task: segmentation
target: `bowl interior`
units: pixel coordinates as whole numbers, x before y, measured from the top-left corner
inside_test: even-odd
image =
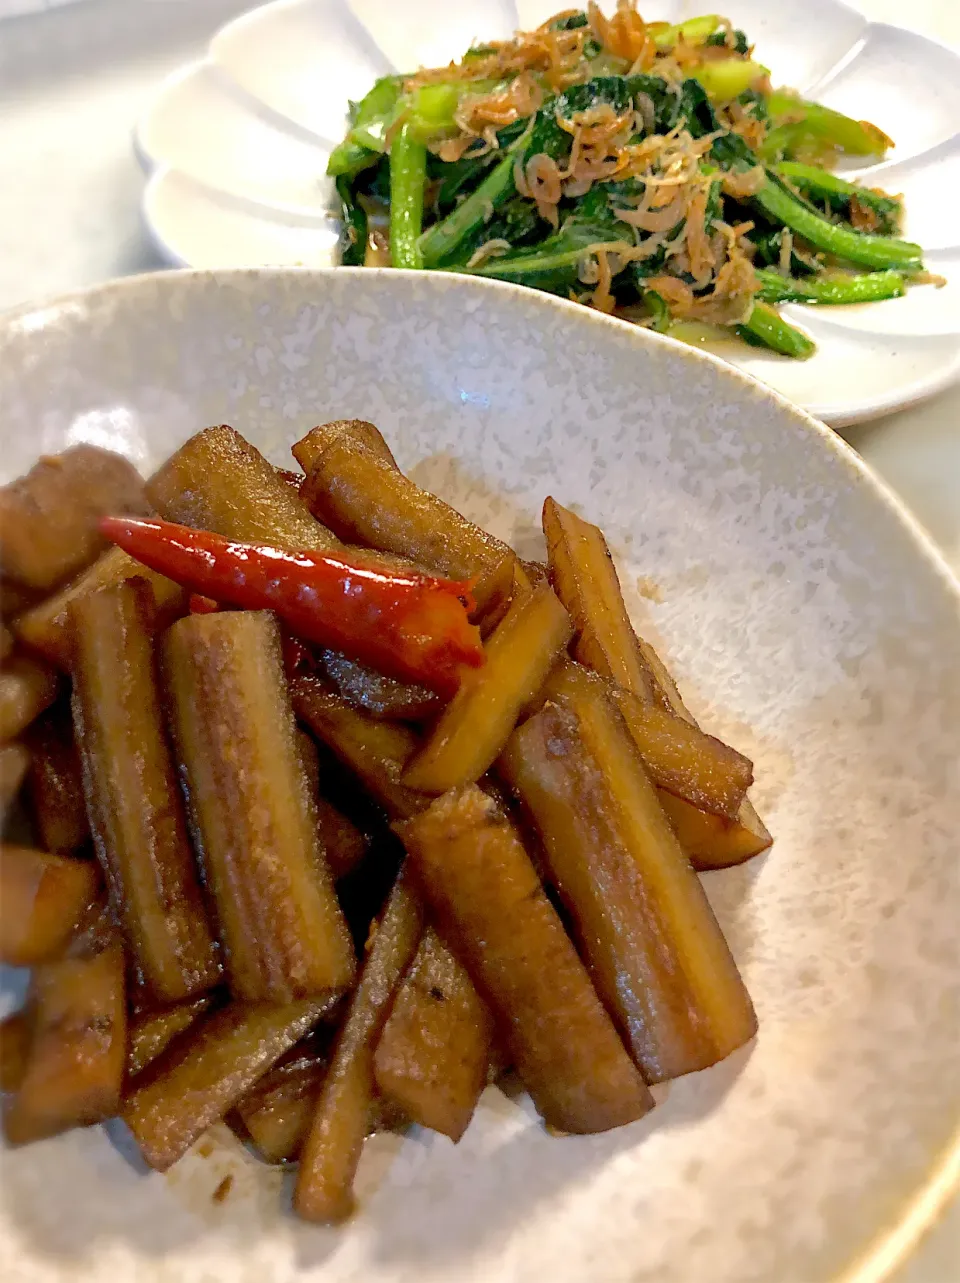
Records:
[[[841,443],[759,385],[712,359],[536,293],[461,277],[343,270],[165,274],[122,282],[8,319],[0,329],[0,481],[20,473],[40,454],[83,439],[121,450],[147,471],[202,425],[230,421],[277,463],[288,462],[288,445],[315,422],[354,415],[376,421],[411,474],[532,556],[542,555],[539,508],[548,493],[605,527],[635,623],[667,657],[696,715],[756,760],[756,803],[777,839],[769,855],[705,881],[758,1008],[758,1042],[720,1067],[673,1084],[648,1120],[604,1137],[555,1140],[541,1130],[528,1103],[489,1092],[460,1146],[426,1134],[376,1140],[362,1162],[360,1216],[341,1231],[305,1228],[290,1217],[284,1181],[219,1132],[165,1177],[144,1173],[121,1129],[84,1131],[5,1157],[0,1193],[0,1276],[32,1283],[181,1280],[465,1281],[826,1283],[870,1258],[946,1153],[960,1114],[955,1070],[960,882],[955,836],[960,824],[960,621],[957,591],[925,543]],[[210,1196],[228,1172],[234,1187],[221,1205]]]

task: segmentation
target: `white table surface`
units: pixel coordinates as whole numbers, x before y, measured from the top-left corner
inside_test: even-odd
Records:
[[[252,5],[246,0],[82,0],[64,5],[57,0],[0,0],[0,309],[122,275],[163,266],[142,228],[139,212],[142,177],[131,146],[131,128],[163,75],[202,52],[208,36],[222,23]],[[959,385],[924,404],[846,433],[848,439],[901,497],[940,547],[955,572],[960,575],[960,389]],[[907,1264],[889,1279],[898,1283],[960,1283],[960,1200],[955,1200]],[[907,25],[960,47],[960,0],[860,0],[859,6],[870,18]],[[851,1283],[878,1283],[873,1277],[851,1276]]]

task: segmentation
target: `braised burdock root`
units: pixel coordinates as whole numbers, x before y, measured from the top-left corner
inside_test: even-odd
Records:
[[[56,673],[44,664],[24,656],[14,656],[0,671],[0,743],[17,737],[42,713],[52,705],[57,696],[59,687]]]
[[[317,426],[292,447],[292,453],[305,474],[309,475],[314,465],[328,445],[342,437],[352,444],[360,444],[374,453],[392,468],[397,468],[397,463],[385,439],[373,423],[363,420],[352,419],[348,420],[336,420]]]
[[[147,484],[147,494],[161,516],[167,520],[241,540],[271,543],[293,549],[332,550],[340,546],[338,539],[320,524],[261,454],[233,428],[223,425],[205,429],[188,440],[154,475]]]
[[[294,1044],[334,1009],[339,995],[329,993],[280,1007],[234,1003],[204,1020],[175,1042],[147,1068],[123,1103],[122,1116],[130,1128],[148,1165],[163,1172],[181,1157],[204,1131],[230,1111],[256,1082]]]
[[[128,1080],[132,1080],[159,1056],[173,1040],[186,1031],[210,1009],[215,1000],[214,996],[203,995],[166,1008],[142,1013],[132,1019],[129,1026],[127,1065]]]
[[[97,868],[89,862],[65,858],[34,849],[13,845],[1,845],[0,850],[0,963],[17,966],[31,966],[53,959],[68,940],[94,896],[98,885]]]
[[[737,816],[753,777],[752,763],[720,740],[705,734],[693,723],[664,708],[658,701],[646,702],[613,683],[607,682],[578,663],[566,660],[552,671],[540,692],[542,700],[567,705],[586,695],[590,688],[605,694],[617,707],[655,785],[669,793],[687,800],[694,807],[730,818]]]
[[[509,547],[491,536],[435,496],[421,489],[368,447],[339,435],[314,459],[301,493],[312,512],[344,540],[375,550],[397,554],[450,579],[475,579],[474,592],[480,614],[490,611],[511,594],[515,555]]]
[[[547,498],[543,505],[542,519],[548,554],[551,580],[557,595],[572,617],[577,633],[576,655],[586,665],[648,703],[653,697],[653,683],[623,601],[618,577],[606,540],[600,530],[561,506],[553,498]]]
[[[482,1000],[461,963],[432,927],[425,930],[416,954],[398,990],[390,1014],[377,1046],[374,1064],[377,1086],[410,1120],[458,1141],[466,1130],[488,1078],[494,1034],[493,1020],[487,1004]]]
[[[104,552],[95,562],[61,589],[21,615],[14,622],[15,633],[27,647],[36,651],[58,667],[68,669],[71,662],[71,635],[70,612],[74,603],[100,588],[115,586],[135,577],[142,578],[149,584],[159,613],[158,624],[166,624],[176,617],[184,604],[186,595],[181,587],[163,576],[151,571],[118,548],[114,547]]]
[[[417,790],[436,795],[476,781],[487,771],[501,751],[522,709],[536,696],[554,661],[570,640],[572,629],[568,616],[548,584],[542,584],[513,603],[484,646],[485,664],[479,669],[464,673],[458,692],[444,710],[426,743],[404,769],[403,783]]]
[[[98,952],[44,964],[34,973],[29,1000],[29,1051],[16,1093],[6,1102],[3,1118],[5,1136],[10,1144],[19,1145],[56,1134],[71,1127],[90,1125],[115,1116],[119,1109],[126,1059],[126,1010],[123,949],[118,939]]]
[[[133,465],[118,454],[81,443],[54,457],[41,459],[27,475],[0,490],[0,552],[4,573],[31,590],[47,591],[84,568],[104,549],[105,541],[98,529],[98,519],[113,512],[144,516],[150,511],[143,484]]]
[[[0,745],[0,825],[5,822],[6,816],[17,796],[30,766],[31,756],[27,748],[21,743]]]
[[[602,690],[587,686],[565,709],[551,704],[515,732],[498,767],[529,811],[540,835],[547,872],[563,900],[598,991],[648,1082],[663,1081],[713,1064],[750,1039],[757,1030],[752,1006],[703,890],[668,824],[626,726]]]
[[[28,1060],[30,1041],[30,1022],[25,1012],[20,1011],[12,1013],[0,1021],[0,1092],[15,1092],[22,1083]]]
[[[81,768],[69,705],[65,700],[62,706],[54,707],[31,727],[27,737],[30,749],[30,765],[27,779],[32,817],[44,850],[64,854],[78,852],[90,839],[90,830],[85,807]]]
[[[684,705],[675,682],[652,647],[635,634],[627,613],[614,565],[603,532],[549,498],[545,502],[542,516],[553,586],[573,618],[578,634],[574,653],[584,666],[611,680],[626,693],[617,699],[642,755],[650,747],[649,732],[657,715],[641,713],[636,704],[658,704],[697,730],[696,722]],[[712,788],[689,779],[690,752],[672,764],[684,766],[680,777],[674,770],[661,780],[652,761],[646,764],[662,790],[661,800],[684,850],[697,868],[726,867],[765,851],[772,839],[744,792],[752,779],[752,764],[723,744],[725,762],[717,762]],[[688,746],[716,758],[716,752],[700,742]],[[667,722],[664,728],[677,740],[684,732]],[[738,787],[741,791],[739,806],[732,805]],[[723,791],[719,802],[715,790],[719,787]]]
[[[368,835],[364,833],[321,792],[321,766],[316,743],[306,731],[298,730],[296,734],[297,751],[316,809],[319,842],[331,874],[335,881],[347,876],[361,864],[369,849],[370,843]]]
[[[150,587],[136,579],[86,595],[71,608],[74,633],[73,712],[83,767],[83,785],[95,846],[121,917],[128,945],[148,987],[160,1003],[176,1002],[209,989],[219,982],[221,969],[202,898],[177,785],[176,774],[164,730],[154,648],[155,608]]]
[[[275,1164],[293,1161],[298,1158],[312,1121],[315,1103],[327,1072],[328,1056],[319,1047],[301,1043],[286,1054],[237,1104],[236,1111],[243,1129],[253,1142],[261,1158],[266,1162]]]
[[[300,677],[292,683],[291,693],[296,714],[322,742],[326,744],[357,777],[372,796],[392,818],[407,818],[427,806],[431,798],[403,784],[401,778],[406,765],[420,745],[420,738],[411,728],[377,719],[353,707],[341,696],[327,689],[316,678]]]
[[[294,721],[282,665],[279,630],[274,616],[263,612],[224,612],[182,619],[169,630],[164,643],[164,667],[173,705],[175,737],[184,769],[195,841],[215,903],[229,983],[235,996],[251,1001],[285,1002],[325,990],[349,987],[355,972],[351,941],[319,843],[316,813],[297,747]]]
[[[306,1219],[325,1222],[344,1220],[353,1210],[352,1186],[364,1140],[373,1123],[375,1102],[374,1052],[394,994],[416,950],[424,922],[418,900],[401,877],[374,929],[360,977],[333,1050],[329,1066],[303,1148],[294,1199],[295,1209]]]
[[[448,933],[479,991],[486,996],[500,1021],[519,1074],[546,1122],[564,1132],[600,1132],[640,1118],[654,1102],[630,1061],[557,914],[547,898],[519,836],[493,800],[475,786],[445,795],[421,815],[396,826],[414,866],[417,882]]]
[[[19,579],[1,581],[3,607],[17,610],[0,642],[0,807],[26,807],[37,845],[0,846],[0,961],[34,968],[25,1007],[0,1022],[0,1085],[5,1136],[18,1145],[119,1115],[151,1167],[165,1172],[215,1123],[224,1122],[268,1164],[298,1163],[293,1209],[310,1222],[341,1223],[355,1208],[354,1183],[368,1134],[415,1124],[460,1142],[487,1088],[507,1066],[517,1074],[550,1132],[589,1134],[631,1124],[654,1106],[650,1085],[714,1065],[756,1033],[754,1008],[694,869],[744,860],[771,842],[748,798],[754,764],[696,724],[661,658],[634,629],[604,534],[550,498],[543,513],[548,563],[520,560],[511,548],[405,477],[375,425],[347,418],[316,426],[292,448],[304,475],[279,470],[229,426],[210,427],[188,440],[144,487],[159,519],[101,513],[114,480],[128,509],[145,501],[126,464],[78,459],[43,465],[16,493],[0,491],[0,528],[39,484],[51,536],[35,549],[14,533]]]

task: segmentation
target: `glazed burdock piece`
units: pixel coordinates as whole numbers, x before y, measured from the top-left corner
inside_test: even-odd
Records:
[[[90,862],[66,858],[24,846],[5,844],[0,847],[0,963],[17,966],[32,966],[54,958],[65,946],[97,891],[99,877],[96,865]]]
[[[661,791],[660,800],[681,845],[694,867],[701,872],[734,866],[760,854],[771,846],[773,838],[748,797],[744,800],[734,820],[701,810],[682,798]]]
[[[42,458],[28,473],[0,489],[0,559],[6,575],[32,589],[45,592],[82,570],[104,549],[105,542],[98,530],[99,518],[114,512],[145,517],[149,510],[141,478],[132,465],[120,455],[92,445],[79,444],[56,456]]]
[[[9,741],[18,737],[44,712],[54,703],[60,689],[58,675],[46,664],[28,656],[15,654],[0,670],[0,742]]]
[[[83,788],[97,856],[104,870],[132,954],[146,984],[158,1001],[169,1004],[208,990],[220,981],[220,967],[190,844],[174,763],[165,734],[155,652],[156,614],[151,590],[143,580],[136,579],[87,595],[72,606],[74,663],[73,716],[82,764]]]
[[[18,796],[30,764],[30,751],[20,742],[0,745],[0,824],[5,819],[6,813]]]
[[[285,485],[295,497],[299,497],[299,490],[304,478],[302,474],[291,470],[281,469],[274,469],[276,477]]]
[[[422,748],[404,770],[403,783],[420,791],[436,795],[477,781],[492,765],[508,739],[521,710],[534,699],[558,656],[564,651],[572,636],[571,620],[548,583],[542,583],[517,597],[484,645],[484,666],[464,672],[458,692],[445,708]]]
[[[472,580],[478,614],[482,617],[502,607],[511,595],[516,557],[509,547],[471,522],[445,502],[421,488],[368,447],[340,435],[314,459],[300,495],[311,511],[343,540],[409,559],[433,572],[454,580]]]
[[[316,744],[308,733],[298,728],[296,735],[297,750],[317,812],[319,842],[331,874],[335,881],[347,876],[357,868],[367,853],[370,845],[369,838],[321,792],[321,765]]]
[[[58,668],[69,669],[71,665],[72,637],[70,614],[73,605],[99,589],[116,586],[132,578],[141,578],[149,584],[158,610],[158,626],[167,624],[183,612],[186,596],[179,585],[145,567],[119,548],[113,547],[102,553],[93,564],[52,595],[19,616],[14,622],[14,630],[25,646],[37,652]]]
[[[600,530],[548,497],[543,506],[542,521],[547,547],[551,582],[559,598],[570,614],[577,632],[576,657],[585,665],[647,702],[654,698],[654,683],[631,624],[624,602],[616,569],[605,538]]]
[[[30,1022],[26,1010],[21,1010],[10,1013],[0,1021],[0,1092],[14,1092],[19,1088],[25,1073],[28,1059],[30,1043]]]
[[[659,788],[689,801],[692,805],[721,816],[736,818],[753,777],[751,761],[663,706],[659,701],[646,702],[573,661],[565,660],[554,667],[540,693],[542,702],[552,701],[564,705],[579,698],[591,689],[608,698],[616,705],[642,758],[653,783]]]
[[[356,419],[332,421],[316,426],[292,447],[292,453],[305,474],[309,474],[322,453],[333,441],[342,440],[348,445],[358,444],[368,449],[395,470],[398,465],[385,439],[376,426],[368,421]]]
[[[403,784],[401,778],[406,765],[420,745],[421,739],[412,728],[379,719],[357,709],[315,677],[300,676],[291,683],[293,706],[297,716],[321,742],[327,745],[358,778],[366,790],[391,818],[407,818],[429,805],[429,797]]]
[[[162,1009],[142,1011],[130,1019],[126,1070],[128,1080],[133,1079],[162,1054],[173,1041],[193,1026],[216,1002],[216,995],[204,994]]]
[[[335,690],[354,706],[380,718],[391,720],[422,722],[436,714],[443,708],[443,702],[437,692],[419,684],[402,682],[362,665],[338,652],[326,649],[318,651],[316,658],[317,667],[326,677]]]
[[[753,778],[753,765],[750,760],[722,741],[707,734],[657,703],[646,704],[630,692],[616,689],[613,698],[656,786],[703,811],[733,820],[738,816]]]
[[[518,1072],[546,1123],[562,1131],[576,1133],[602,1132],[640,1118],[654,1103],[596,992],[588,974],[546,894],[518,834],[494,801],[473,786],[441,796],[424,814],[394,826],[404,842],[419,886],[479,991],[488,999]]]
[[[487,1005],[480,997],[466,971],[432,927],[426,927],[415,956],[400,985],[376,1049],[374,1065],[377,1088],[410,1120],[459,1141],[469,1123],[488,1078],[494,1035],[493,1020]]]
[[[381,1086],[409,1117],[450,1135],[463,1131],[475,1106],[474,1083],[483,1056],[489,1061],[489,1037],[485,1024],[487,1006],[445,941],[429,929],[417,954],[418,964],[380,1059],[385,1078]],[[294,704],[300,718],[358,776],[370,794],[394,820],[410,819],[430,806],[431,796],[406,787],[399,779],[421,740],[411,729],[378,720],[351,708],[342,698],[326,690],[316,679],[305,677],[294,682]],[[432,996],[420,1012],[428,1022],[419,1041],[411,1023],[416,1017],[413,1008],[421,1001],[422,977],[430,972],[439,979],[434,987],[449,989],[450,1001],[440,1002]],[[412,892],[405,882],[398,902],[405,905]],[[391,1075],[396,1094],[387,1091],[386,1079]],[[430,1084],[437,1084],[437,1093],[431,1096]]]
[[[348,987],[354,979],[355,961],[351,939],[318,838],[316,809],[298,751],[295,723],[283,669],[279,626],[268,612],[221,612],[183,618],[168,631],[163,644],[164,667],[172,708],[172,719],[194,838],[215,903],[229,986],[236,997],[254,1002],[286,1002],[323,991]]]
[[[369,939],[357,989],[351,996],[345,1018],[335,1042],[330,1061],[303,1146],[294,1198],[294,1209],[305,1219],[320,1222],[340,1222],[349,1216],[354,1207],[352,1188],[364,1141],[376,1120],[375,1053],[394,995],[417,949],[423,927],[423,915],[419,897],[411,891],[402,872]]]
[[[115,936],[104,947],[89,950],[85,947],[34,970],[28,1002],[29,1044],[18,1090],[5,1102],[3,1121],[6,1140],[13,1145],[26,1144],[75,1127],[98,1123],[115,1115],[119,1108],[125,1068],[126,1033],[125,962],[122,944]]]
[[[684,705],[672,677],[652,647],[635,634],[624,603],[617,574],[605,538],[598,528],[548,498],[542,513],[552,584],[574,620],[578,634],[574,654],[584,666],[611,680],[643,704],[654,703],[696,728],[697,724]],[[725,765],[717,761],[713,787],[726,791],[721,804],[704,807],[711,797],[709,790],[698,802],[680,794],[677,779],[662,790],[662,801],[684,849],[697,868],[723,867],[747,859],[770,846],[772,839],[748,799],[744,797],[734,813],[731,802],[744,780],[746,759],[731,752]],[[628,712],[628,724],[636,731],[635,717]],[[643,752],[643,736],[637,735],[638,746]]]
[[[206,1129],[225,1116],[285,1052],[335,1009],[341,997],[337,991],[279,1006],[234,1002],[202,1020],[177,1039],[137,1078],[120,1111],[149,1166],[163,1172],[181,1158]]]
[[[37,604],[40,594],[9,578],[2,573],[2,562],[0,562],[0,620],[9,621],[32,606]]]
[[[661,789],[660,800],[682,847],[696,869],[703,871],[735,865],[759,854],[771,846],[773,839],[749,798],[745,797],[733,818],[702,808],[684,797]],[[684,703],[676,683],[653,647],[640,638],[640,644],[654,679],[658,701],[690,726],[697,728],[697,722]]]
[[[65,701],[56,705],[34,724],[28,736],[31,759],[27,782],[31,813],[42,847],[51,852],[66,854],[78,851],[89,841],[90,833],[84,798],[81,767],[69,705]]]
[[[339,547],[339,541],[314,518],[292,489],[258,450],[227,424],[207,428],[191,437],[147,482],[147,494],[161,516],[168,521],[221,534],[231,539],[264,543],[295,550],[332,551]]]
[[[320,1048],[302,1044],[288,1052],[237,1104],[236,1112],[245,1131],[264,1161],[275,1164],[293,1161],[298,1157],[310,1127],[317,1101],[327,1070],[328,1058]]]
[[[0,611],[0,664],[7,660],[13,651],[15,644],[15,640],[13,635],[3,622],[3,615]]]
[[[558,891],[595,984],[634,1059],[649,1082],[661,1081],[710,1066],[750,1040],[757,1030],[753,1007],[699,880],[680,847],[621,717],[601,687],[586,683],[561,706],[549,704],[515,732],[498,766],[538,830],[547,877]]]

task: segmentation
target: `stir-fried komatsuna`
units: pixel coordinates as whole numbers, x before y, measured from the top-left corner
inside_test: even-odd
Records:
[[[469,49],[457,64],[379,79],[362,101],[350,105],[350,129],[329,160],[344,212],[343,263],[380,265],[389,233],[389,262],[396,267],[454,270],[524,284],[573,298],[663,331],[674,325],[727,327],[747,341],[793,357],[808,357],[814,345],[771,306],[784,302],[831,304],[873,301],[899,296],[923,271],[921,247],[896,237],[903,209],[898,198],[839,178],[828,169],[841,156],[881,157],[892,142],[880,129],[774,88],[745,34],[717,15],[698,17],[676,25],[643,22],[632,0],[619,0],[613,18],[596,7],[561,12],[534,31]]]

